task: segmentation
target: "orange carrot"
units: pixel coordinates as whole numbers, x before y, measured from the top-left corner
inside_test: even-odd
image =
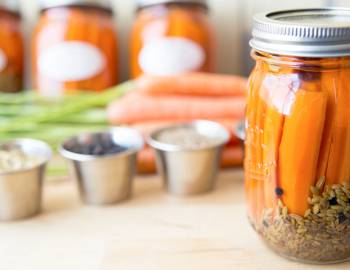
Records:
[[[243,151],[241,147],[237,146],[226,146],[223,150],[221,164],[222,168],[229,168],[239,166],[242,164],[243,160]],[[156,170],[154,151],[150,148],[146,147],[138,153],[138,158],[137,171],[144,174],[149,173],[154,173]]]
[[[266,115],[264,126],[263,143],[264,148],[263,149],[264,172],[265,176],[264,184],[265,198],[265,204],[267,208],[275,208],[277,199],[275,191],[277,186],[277,172],[278,152],[281,139],[284,118],[282,114],[274,107],[270,106],[267,110]]]
[[[340,176],[336,183],[342,183],[350,181],[350,108],[348,104],[347,104],[350,99],[350,87],[348,82],[350,74],[349,68],[340,72],[340,76],[341,88],[344,94],[339,98],[343,100],[341,100],[339,106],[338,104],[340,110],[338,114],[338,122],[341,127],[345,130],[345,138],[343,142],[344,148],[344,153],[342,161],[340,165]]]
[[[332,72],[326,72],[322,73],[321,80],[321,84],[322,88],[321,89],[327,96],[327,105],[325,121],[323,135],[318,163],[317,178],[324,177],[326,176],[332,141],[333,131],[333,126],[335,121],[336,105],[336,94],[338,87],[339,89],[338,82],[338,71]]]
[[[179,76],[169,76],[165,77],[159,76],[147,76],[147,75],[140,77],[137,81],[137,88],[146,93],[154,95],[190,95],[213,96],[245,96],[246,92],[247,81],[245,78],[238,76],[222,75],[202,73],[192,73]]]
[[[263,67],[258,64],[256,67],[249,80],[249,91],[247,107],[246,112],[246,121],[247,121],[245,146],[245,158],[244,162],[245,174],[245,191],[247,199],[248,207],[248,214],[251,221],[253,225],[257,225],[258,213],[258,183],[257,176],[259,173],[257,172],[258,152],[257,147],[261,147],[258,144],[258,139],[259,135],[256,128],[258,120],[257,117],[257,113],[260,99],[260,88],[262,81],[263,77],[263,73],[258,71]]]
[[[337,81],[338,83],[337,88],[332,89],[335,93],[334,109],[335,113],[333,120],[333,124],[331,134],[331,141],[326,173],[326,185],[342,183],[350,180],[350,108],[348,102],[350,99],[350,88],[348,83],[350,72],[346,70],[338,72]]]
[[[189,120],[183,119],[171,119],[171,120],[149,121],[140,123],[136,123],[132,125],[132,127],[138,130],[145,137],[146,137],[154,131],[156,130],[170,125],[190,122]],[[241,141],[236,137],[235,132],[236,127],[239,122],[238,120],[224,119],[204,119],[214,121],[221,124],[222,125],[230,132],[230,140],[228,144],[231,145],[238,145]]]
[[[266,111],[267,106],[265,100],[260,97],[262,92],[259,90],[258,105],[256,111],[256,115],[255,117],[256,121],[255,125],[256,133],[255,139],[256,150],[255,154],[256,154],[256,164],[255,172],[256,170],[255,180],[257,181],[256,185],[257,199],[257,220],[260,224],[260,220],[262,217],[263,212],[265,208],[265,203],[264,180],[264,175],[263,144],[263,138],[264,122]]]
[[[154,173],[156,170],[156,165],[154,153],[152,149],[148,147],[146,147],[138,153],[137,162],[137,172],[143,174],[147,174]]]
[[[310,187],[316,183],[316,171],[325,119],[326,107],[326,95],[322,92],[315,92],[299,90],[296,94],[294,103],[289,114],[285,118],[284,127],[279,151],[278,172],[280,188],[283,190],[282,200],[292,214],[303,215],[308,208],[308,199],[310,192]]]
[[[224,168],[228,168],[232,167],[241,166],[243,162],[243,151],[241,147],[237,146],[228,146],[224,147],[222,155],[221,166]]]
[[[245,98],[227,97],[222,98],[196,97],[165,96],[159,97],[149,96],[135,92],[127,95],[123,98],[111,104],[108,109],[108,119],[112,124],[129,123],[134,123],[146,121],[177,119],[208,119],[225,118],[240,119],[244,117]]]

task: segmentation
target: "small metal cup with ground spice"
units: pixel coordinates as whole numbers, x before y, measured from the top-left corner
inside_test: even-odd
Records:
[[[117,127],[105,132],[83,134],[69,139],[62,144],[59,150],[62,156],[66,158],[69,162],[70,171],[74,178],[77,180],[81,196],[84,202],[88,204],[98,205],[111,204],[119,202],[129,198],[131,194],[132,182],[135,173],[137,152],[143,147],[143,140],[141,135],[135,130],[125,127]]]
[[[209,121],[197,121],[190,123],[171,126],[158,130],[151,134],[147,142],[155,149],[157,161],[157,167],[162,175],[165,185],[170,193],[177,195],[193,195],[211,191],[214,187],[223,147],[229,140],[229,133],[224,127],[217,123]]]
[[[34,216],[40,212],[41,204],[43,179],[46,165],[51,156],[51,151],[49,147],[46,143],[40,141],[29,139],[18,139],[0,144],[0,220],[7,221],[22,219]]]

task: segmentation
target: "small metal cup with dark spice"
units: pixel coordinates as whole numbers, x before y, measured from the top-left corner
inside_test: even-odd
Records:
[[[69,139],[62,144],[59,150],[62,156],[68,160],[71,175],[77,180],[81,196],[84,202],[88,204],[98,205],[111,204],[119,202],[129,198],[132,190],[132,180],[135,174],[137,153],[143,146],[143,140],[140,134],[136,131],[132,129],[124,127],[117,127],[105,132],[84,134]]]

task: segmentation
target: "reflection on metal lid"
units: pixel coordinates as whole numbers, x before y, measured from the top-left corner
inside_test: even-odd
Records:
[[[40,6],[43,9],[51,8],[55,7],[64,6],[75,6],[73,5],[86,6],[99,7],[105,9],[111,10],[111,4],[109,0],[39,0]]]
[[[329,57],[350,55],[350,9],[342,8],[322,8],[318,9],[307,9],[289,10],[265,13],[258,14],[254,17],[253,38],[250,43],[254,49],[270,53],[295,56],[316,57]]]
[[[153,5],[163,4],[172,3],[179,3],[194,4],[198,4],[202,5],[206,7],[207,5],[207,1],[205,0],[138,0],[136,1],[138,7],[141,8]]]

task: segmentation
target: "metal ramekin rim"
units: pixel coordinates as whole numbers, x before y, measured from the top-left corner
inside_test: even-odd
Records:
[[[75,136],[71,136],[60,144],[58,148],[59,153],[66,159],[70,160],[83,162],[90,161],[108,159],[118,157],[126,156],[135,154],[143,148],[144,144],[143,139],[140,133],[136,130],[128,127],[121,126],[119,127],[113,127],[99,131],[93,132],[87,132],[81,133]],[[139,140],[139,147],[135,143],[135,147],[129,148],[127,150],[111,154],[99,156],[100,155],[89,155],[76,153],[68,150],[64,147],[64,144],[71,140],[78,138],[80,136],[85,135],[104,134],[111,133],[120,129],[127,130],[137,135]]]
[[[230,135],[226,128],[220,124],[214,121],[206,120],[196,120],[191,122],[185,122],[177,124],[169,125],[154,131],[147,138],[147,143],[153,148],[159,150],[170,152],[198,151],[219,147],[225,145],[229,140]],[[173,144],[165,143],[161,142],[156,139],[157,135],[162,132],[169,129],[185,127],[194,127],[201,123],[213,125],[220,129],[223,134],[222,138],[216,143],[209,144],[204,146],[196,147],[190,147]]]
[[[0,172],[0,176],[14,175],[15,174],[24,173],[38,168],[42,166],[45,166],[50,160],[52,156],[52,151],[50,147],[46,142],[39,140],[27,138],[17,138],[15,139],[6,141],[2,141],[0,142],[0,146],[10,144],[16,144],[31,143],[40,144],[47,153],[46,157],[44,157],[42,161],[35,165],[25,168],[17,170],[6,171],[4,172]]]

